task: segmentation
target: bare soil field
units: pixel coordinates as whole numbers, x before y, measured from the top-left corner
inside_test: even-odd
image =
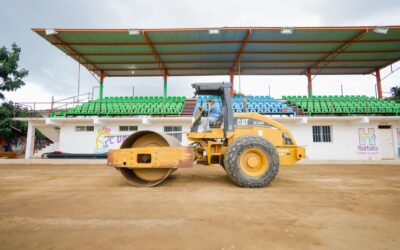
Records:
[[[192,169],[179,170],[163,184],[155,188],[139,189],[128,185],[116,170],[105,166],[87,165],[0,165],[0,249],[225,249],[400,249],[400,166],[306,166],[282,167],[276,180],[269,187],[258,189],[239,188],[230,182],[222,168],[197,166]]]

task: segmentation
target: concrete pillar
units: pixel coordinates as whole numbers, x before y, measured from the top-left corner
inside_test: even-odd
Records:
[[[230,84],[231,82],[230,94],[231,98],[234,97],[234,69],[230,69]]]
[[[103,98],[103,85],[105,76],[104,71],[105,70],[101,70],[100,73],[100,79],[99,94],[99,99],[102,100]]]
[[[308,81],[308,97],[311,97],[312,95],[312,80],[311,73],[311,69],[307,69],[306,73]]]
[[[167,83],[168,75],[166,71],[165,71],[163,76],[164,84],[164,89],[163,94],[164,92],[164,97],[167,97]]]
[[[30,159],[33,154],[34,150],[35,134],[35,128],[32,123],[31,121],[29,122],[28,123],[28,128],[26,141],[25,158],[26,159]]]
[[[381,77],[380,74],[380,69],[378,68],[376,68],[376,81],[377,86],[378,98],[382,98],[383,97],[382,94]]]

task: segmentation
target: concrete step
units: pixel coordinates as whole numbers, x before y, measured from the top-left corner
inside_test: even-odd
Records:
[[[196,104],[196,99],[186,99],[182,112],[181,116],[193,116],[194,109]]]
[[[59,143],[52,143],[40,150],[35,153],[34,152],[33,158],[41,158],[42,154],[57,151],[55,150],[59,150]]]
[[[48,138],[55,143],[58,143],[60,139],[60,134],[59,130],[55,129],[55,127],[51,126],[39,126],[41,127],[36,127],[40,132]]]

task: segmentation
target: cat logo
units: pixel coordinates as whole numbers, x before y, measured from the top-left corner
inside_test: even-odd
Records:
[[[237,125],[242,126],[247,126],[249,121],[249,119],[244,118],[241,118],[237,119]]]

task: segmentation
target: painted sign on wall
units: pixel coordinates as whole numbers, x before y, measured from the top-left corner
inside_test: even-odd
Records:
[[[358,137],[359,141],[358,150],[358,154],[366,154],[371,155],[378,154],[379,152],[379,147],[377,146],[376,139],[377,137],[374,128],[358,128]]]
[[[110,150],[119,148],[122,143],[129,135],[115,135],[111,134],[111,128],[107,127],[103,127],[98,130],[98,133],[96,137],[96,147],[94,151],[94,153],[106,153]]]

